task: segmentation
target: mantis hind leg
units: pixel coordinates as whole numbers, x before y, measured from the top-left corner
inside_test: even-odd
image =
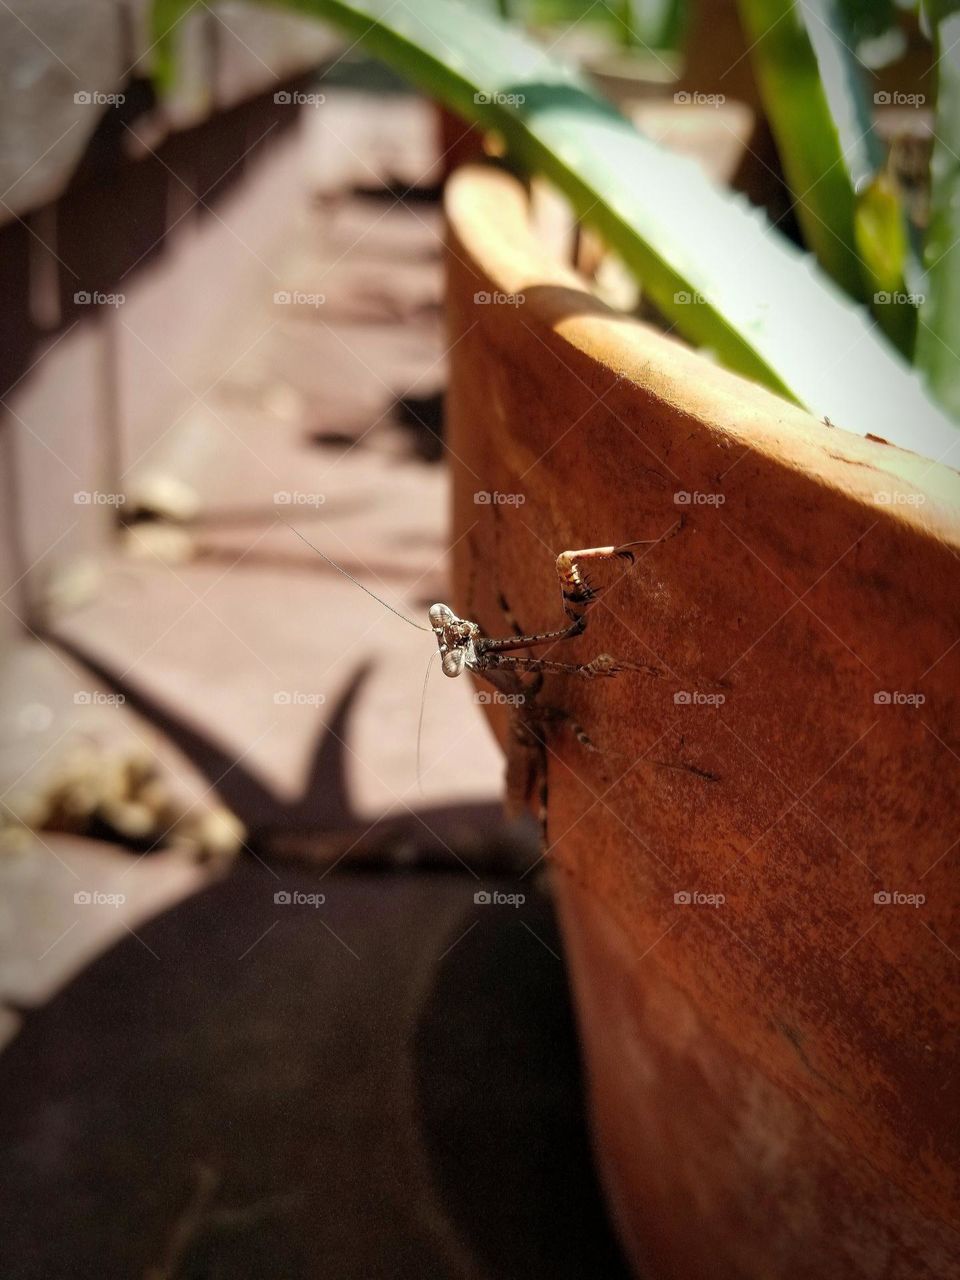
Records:
[[[548,756],[546,742],[541,728],[519,714],[512,719],[507,758],[507,814],[512,817],[534,808],[539,826],[541,854],[545,854],[548,847]]]
[[[536,722],[517,714],[512,720],[507,756],[507,813],[512,817],[531,810],[535,812],[539,828],[541,854],[545,856],[549,849],[548,826],[549,786],[549,753],[547,735],[550,726],[563,724],[568,728],[582,748],[592,754],[603,756],[610,754],[597,746],[582,727],[569,712],[557,707],[537,707]]]
[[[561,708],[553,706],[541,706],[538,711],[544,722],[562,724],[566,725],[578,743],[588,752],[602,756],[610,754],[595,743],[579,723],[570,713]]]

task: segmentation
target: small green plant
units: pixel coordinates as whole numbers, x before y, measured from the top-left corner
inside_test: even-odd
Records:
[[[929,227],[925,247],[925,297],[921,305],[916,360],[928,378],[930,387],[956,418],[960,419],[960,7],[955,3],[927,3],[926,12],[937,58],[938,87],[931,172],[931,203]]]
[[[853,30],[837,0],[739,0],[739,10],[767,115],[772,128],[804,238],[825,270],[853,297],[869,305],[878,293],[896,300],[874,307],[880,325],[907,355],[912,349],[917,308],[909,303],[906,277],[909,240],[904,217],[895,191],[884,172],[882,148],[872,129],[871,107],[861,66],[853,49]]]
[[[870,92],[870,75],[859,54],[869,45],[878,64],[896,68],[896,55],[908,46],[903,25],[916,25],[916,5],[888,0],[737,0],[765,106],[806,240],[821,264],[849,294],[871,308],[881,328],[905,355],[912,358],[934,394],[955,418],[960,418],[960,71],[960,17],[957,0],[925,0],[921,30],[929,37],[929,64],[919,83],[923,92]],[[872,126],[873,105],[892,101],[910,109],[935,98],[930,210],[924,230],[909,223]]]
[[[686,6],[683,0],[620,0],[614,11],[617,34],[621,44],[628,48],[640,48],[650,50],[670,50],[679,46]]]
[[[721,361],[846,428],[876,435],[935,459],[960,457],[960,433],[927,395],[916,372],[879,331],[866,309],[845,293],[811,257],[769,226],[764,216],[740,197],[715,189],[691,161],[662,150],[589,89],[579,75],[489,12],[444,0],[418,0],[415,9],[397,0],[270,0],[283,6],[334,23],[422,90],[466,118],[502,135],[512,164],[548,177],[636,274],[648,295],[683,337],[713,352]],[[162,85],[175,79],[170,34],[191,0],[155,0],[154,19],[160,54],[158,75]],[[856,298],[867,288],[851,266],[839,272]],[[844,208],[845,235],[856,236],[856,209]],[[882,214],[873,214],[874,236],[885,243]],[[943,399],[946,375],[930,380]]]

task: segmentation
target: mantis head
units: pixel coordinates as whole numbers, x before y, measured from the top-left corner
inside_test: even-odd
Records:
[[[477,624],[460,618],[445,604],[437,603],[430,607],[429,620],[437,639],[443,673],[449,677],[456,677],[475,660],[475,641],[481,632]]]

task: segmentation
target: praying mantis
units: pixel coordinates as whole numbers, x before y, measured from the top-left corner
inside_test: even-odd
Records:
[[[616,546],[595,547],[561,552],[555,560],[565,622],[560,628],[525,634],[515,622],[503,595],[499,601],[514,633],[502,638],[487,636],[477,622],[459,617],[445,602],[433,603],[428,610],[429,628],[416,623],[375,594],[292,527],[288,526],[330,565],[389,610],[419,630],[434,632],[443,675],[453,679],[468,670],[508,697],[515,709],[511,723],[511,744],[514,749],[507,759],[507,806],[512,814],[530,806],[535,791],[542,846],[547,848],[548,772],[548,737],[551,727],[566,721],[580,745],[590,752],[600,751],[585,732],[564,709],[543,703],[539,697],[546,674],[561,674],[589,680],[614,678],[626,669],[658,675],[657,669],[600,653],[588,662],[569,662],[527,655],[519,656],[519,652],[580,637],[587,630],[589,611],[603,592],[588,578],[588,569],[600,564],[621,561],[634,564],[636,547],[654,545],[679,531],[681,520],[659,539],[640,540]]]

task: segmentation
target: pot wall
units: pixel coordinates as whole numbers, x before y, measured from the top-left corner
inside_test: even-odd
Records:
[[[610,681],[547,680],[542,696],[582,726],[600,750],[589,754],[560,720],[550,740],[548,834],[581,1022],[600,1162],[626,1246],[646,1277],[941,1277],[960,1272],[957,1226],[957,985],[956,802],[960,780],[959,476],[914,455],[831,428],[596,301],[528,235],[521,189],[495,170],[465,170],[449,184],[451,375],[447,436],[454,475],[455,607],[490,633],[504,632],[501,593],[525,630],[560,623],[554,557],[560,550],[648,539],[634,566],[596,572],[594,584],[607,588],[584,635],[564,646],[563,659],[583,662],[606,651],[638,668]],[[495,731],[507,742],[505,708],[491,707]]]
[[[653,951],[641,959],[633,942],[589,891],[562,872],[553,877],[584,1046],[598,1161],[615,1223],[640,1277],[736,1279],[748,1277],[845,1280],[867,1276],[946,1277],[956,1273],[956,1239],[950,1230],[904,1198],[872,1164],[870,1156],[836,1134],[803,1097],[773,1077],[674,978]]]

